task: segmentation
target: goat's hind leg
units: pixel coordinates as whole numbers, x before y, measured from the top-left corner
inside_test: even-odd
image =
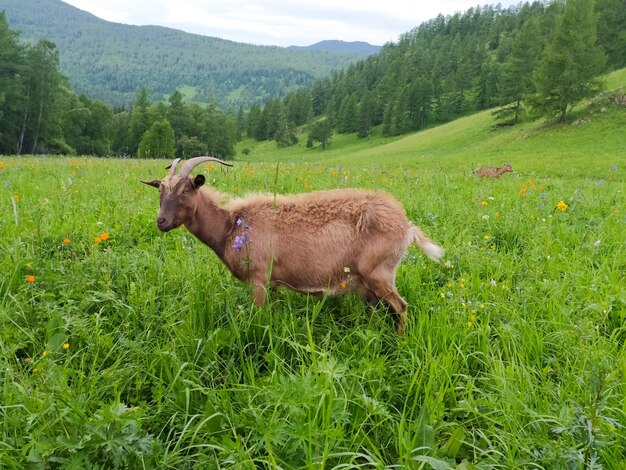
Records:
[[[406,301],[399,295],[394,285],[388,282],[379,280],[368,280],[367,285],[367,293],[365,296],[370,302],[381,303],[387,307],[394,314],[396,326],[396,330],[398,334],[402,334],[406,330],[408,322]]]
[[[394,286],[392,286],[392,290],[390,290],[385,294],[380,297],[381,301],[392,311],[395,316],[396,330],[398,334],[402,335],[408,326],[407,305],[405,300],[399,295]]]

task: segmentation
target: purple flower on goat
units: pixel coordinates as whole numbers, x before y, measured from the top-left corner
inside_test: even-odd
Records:
[[[251,231],[252,227],[247,225],[244,225],[245,221],[241,218],[237,218],[236,223],[237,226],[243,226],[243,234],[234,236],[234,243],[230,246],[238,252],[240,252],[244,244],[248,241],[249,237],[248,232]]]

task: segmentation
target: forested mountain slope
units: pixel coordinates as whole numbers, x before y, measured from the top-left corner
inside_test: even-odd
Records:
[[[372,45],[366,42],[360,41],[354,41],[350,42],[338,40],[325,40],[308,46],[289,46],[288,49],[318,51],[340,52],[347,53],[353,53],[365,57],[376,54],[381,51],[381,46]]]
[[[114,104],[125,104],[131,102],[141,86],[146,86],[153,99],[159,99],[182,87],[196,101],[216,101],[224,106],[232,108],[264,102],[269,97],[280,96],[293,87],[312,85],[314,80],[328,75],[334,70],[342,68],[363,55],[351,53],[249,45],[157,26],[134,26],[108,22],[58,0],[0,0],[0,11],[5,11],[11,28],[21,31],[21,39],[34,42],[41,39],[53,41],[59,49],[61,70],[67,74],[76,92]]]
[[[450,16],[439,15],[402,35],[397,42],[386,43],[379,53],[350,65],[344,70],[318,80],[311,89],[314,116],[327,116],[332,127],[341,133],[357,133],[362,137],[367,137],[375,126],[382,125],[385,135],[398,135],[434,126],[468,114],[495,107],[504,107],[501,117],[507,125],[516,123],[528,112],[541,112],[541,108],[558,108],[543,114],[564,117],[566,109],[585,88],[594,88],[595,78],[603,73],[626,66],[626,0],[556,0],[547,2],[523,2],[507,8],[488,5],[468,9]],[[267,138],[261,133],[252,133],[257,138]]]

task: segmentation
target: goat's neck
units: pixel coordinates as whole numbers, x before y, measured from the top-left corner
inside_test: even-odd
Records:
[[[199,192],[196,196],[195,211],[189,221],[185,223],[185,227],[194,235],[213,250],[221,258],[223,258],[225,241],[227,235],[231,229],[229,219],[229,214],[227,210],[223,208],[212,198],[203,196]]]

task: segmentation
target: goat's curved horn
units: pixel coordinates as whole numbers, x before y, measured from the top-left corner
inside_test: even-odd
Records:
[[[217,162],[223,165],[228,166],[234,166],[231,164],[223,161],[215,157],[205,156],[201,156],[192,158],[186,161],[181,168],[179,175],[183,178],[188,177],[192,170],[198,165],[204,162],[212,161]]]
[[[172,164],[171,164],[165,169],[169,169],[168,177],[171,177],[175,175],[176,168],[178,164],[181,160],[180,158],[177,158],[173,160]]]

